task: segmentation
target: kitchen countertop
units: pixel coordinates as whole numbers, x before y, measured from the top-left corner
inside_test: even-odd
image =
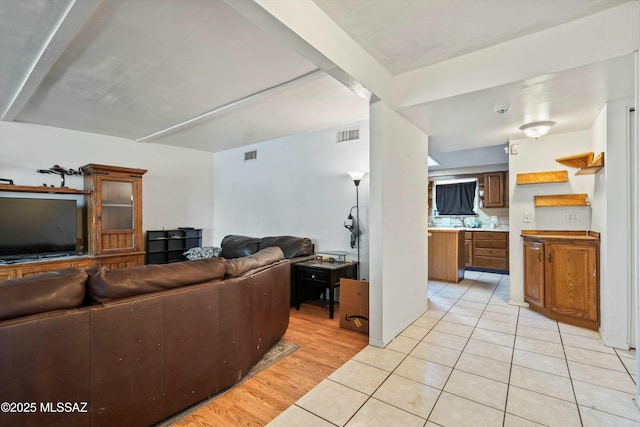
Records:
[[[436,231],[440,230],[445,231],[453,231],[457,230],[470,231],[475,231],[473,232],[479,231],[502,232],[509,232],[508,228],[502,226],[494,229],[486,227],[479,228],[461,227],[428,227],[428,231]]]

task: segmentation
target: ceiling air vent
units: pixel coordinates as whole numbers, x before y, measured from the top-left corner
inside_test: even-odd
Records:
[[[244,159],[245,161],[258,159],[257,158],[257,150],[252,150],[254,151],[245,152],[244,155]]]
[[[360,130],[359,128],[355,128],[353,129],[339,130],[337,133],[336,143],[340,143],[352,141],[357,140],[359,140],[359,136]]]

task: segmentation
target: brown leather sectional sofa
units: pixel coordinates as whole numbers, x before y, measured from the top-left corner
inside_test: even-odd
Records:
[[[238,382],[247,372],[286,331],[289,320],[290,292],[290,263],[278,247],[269,247],[245,257],[231,260],[214,258],[163,265],[150,265],[125,269],[63,270],[26,278],[0,282],[0,405],[0,425],[53,426],[147,426],[158,422]]]
[[[312,259],[314,258],[315,247],[312,241],[308,238],[289,236],[282,236],[264,237],[260,238],[238,235],[226,235],[221,242],[221,256],[228,259],[234,259],[238,257],[244,257],[255,253],[267,247],[277,246],[283,251],[285,258],[289,259],[292,264]],[[291,280],[290,303],[291,306],[295,305],[296,299],[295,272],[295,268],[291,268]]]

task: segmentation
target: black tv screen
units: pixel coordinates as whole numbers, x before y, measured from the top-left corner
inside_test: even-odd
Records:
[[[77,251],[77,205],[76,200],[0,197],[0,260],[4,260],[45,255],[69,254]]]

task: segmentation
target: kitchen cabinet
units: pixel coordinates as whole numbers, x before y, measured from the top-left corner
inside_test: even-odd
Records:
[[[523,230],[524,248],[525,301],[529,303],[531,308],[553,319],[597,330],[599,325],[599,234],[593,232],[563,231],[529,231]]]
[[[538,307],[544,307],[544,247],[543,243],[535,241],[524,241],[524,249],[525,299],[530,305],[534,305]]]
[[[453,283],[457,283],[464,278],[465,263],[464,256],[464,230],[459,228],[457,229],[446,229],[430,228],[428,232],[432,234],[428,239],[428,275],[429,279]]]
[[[506,181],[504,172],[492,172],[484,174],[484,207],[486,208],[505,207],[505,185]]]
[[[509,265],[508,250],[509,232],[478,231],[473,233],[473,261],[472,268],[502,271],[509,271]]]
[[[473,265],[473,236],[474,232],[470,231],[465,231],[464,250],[464,260],[465,268],[472,267]]]

